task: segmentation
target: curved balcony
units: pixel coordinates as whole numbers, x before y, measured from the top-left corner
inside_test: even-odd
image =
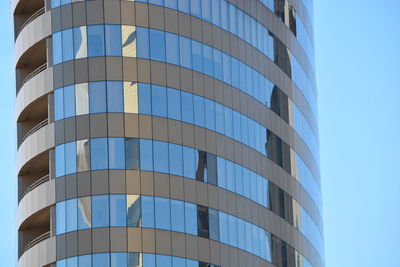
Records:
[[[35,76],[46,69],[47,67],[47,63],[45,63],[39,66],[39,67],[35,69],[25,77],[25,78],[22,82],[20,86],[21,87],[33,77]]]
[[[34,246],[43,241],[49,238],[50,238],[50,231],[49,231],[45,233],[40,235],[28,243],[23,250],[21,254],[21,255]]]
[[[48,174],[43,176],[34,182],[29,186],[25,189],[24,193],[20,196],[20,199],[24,198],[27,194],[35,189],[46,182],[50,180],[50,175]]]
[[[21,143],[28,137],[34,133],[48,124],[48,120],[47,118],[37,124],[27,132],[23,138],[22,137]]]
[[[45,1],[43,0],[20,0],[20,2],[16,5],[14,13],[14,29],[15,39],[16,39],[18,35],[26,25],[27,25],[41,15],[45,13]]]

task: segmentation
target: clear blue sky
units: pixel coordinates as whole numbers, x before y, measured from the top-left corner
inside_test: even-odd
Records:
[[[324,205],[325,239],[326,249],[326,267],[398,267],[398,241],[400,237],[400,175],[398,170],[400,145],[400,24],[399,20],[400,8],[400,0],[337,0],[333,1],[317,0],[315,4],[315,14],[314,18],[319,99],[319,117]],[[2,22],[0,28],[0,86],[0,202],[2,214],[0,221],[0,252],[1,266],[14,266],[16,259],[15,209],[16,205],[15,146],[14,100],[15,94],[12,64],[12,30],[8,0],[2,0],[0,4],[0,18]]]

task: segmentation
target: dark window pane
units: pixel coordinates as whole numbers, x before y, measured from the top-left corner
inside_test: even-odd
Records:
[[[139,149],[139,140],[135,138],[126,138],[125,141],[125,165],[126,169],[131,169],[135,170],[139,169],[140,158]]]
[[[151,29],[150,30],[150,55],[152,60],[156,60],[160,61],[165,62],[165,32],[157,30]]]
[[[89,57],[93,57],[104,56],[105,54],[105,46],[104,29],[104,25],[94,25],[92,26],[87,26],[88,36],[88,55]]]
[[[209,238],[209,223],[208,212],[208,208],[203,206],[198,205],[197,208],[198,227],[198,234],[200,237]]]

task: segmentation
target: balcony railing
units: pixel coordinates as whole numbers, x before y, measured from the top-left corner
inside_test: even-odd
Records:
[[[41,15],[45,13],[45,7],[42,7],[42,8],[38,10],[27,19],[23,24],[19,30],[19,34],[26,26],[27,25]]]
[[[24,142],[25,138],[26,139],[31,135],[48,124],[48,120],[47,118],[45,119],[44,120],[40,122],[27,132],[23,138],[22,137],[21,144]]]
[[[50,180],[50,177],[48,173],[47,175],[43,176],[33,183],[25,190],[20,199],[21,199],[30,192],[42,184]]]
[[[37,244],[49,238],[50,238],[50,232],[51,231],[47,232],[39,236],[28,243],[25,247],[22,253],[21,254],[21,255],[25,253],[28,250]]]
[[[47,68],[47,63],[44,63],[44,64],[40,66],[29,74],[23,81],[24,82],[22,82],[20,87],[21,87],[32,78],[38,74],[43,71]]]

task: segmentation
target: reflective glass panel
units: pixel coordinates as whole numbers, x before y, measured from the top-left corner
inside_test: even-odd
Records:
[[[83,27],[79,27],[73,28],[74,49],[74,58],[76,59],[83,58],[87,57],[87,35],[86,26],[81,26]]]
[[[109,225],[109,217],[110,219],[109,212],[109,196],[107,195],[103,195],[99,196],[92,196],[92,224],[94,228],[99,227],[108,227]]]
[[[185,225],[184,206],[184,202],[182,201],[175,200],[171,199],[171,230],[173,231],[180,232],[184,232],[185,230]]]
[[[180,92],[181,91],[169,88],[167,89],[168,107],[168,118],[174,119],[177,120],[181,120],[181,97]]]
[[[75,87],[75,96],[76,110],[76,114],[77,116],[80,115],[88,114],[89,112],[89,101],[88,88],[88,84],[86,83],[82,83],[80,84],[76,84]]]
[[[88,44],[88,56],[91,57],[104,56],[105,54],[105,46],[104,29],[104,25],[94,25],[90,26],[87,26]]]
[[[61,32],[56,32],[58,33],[54,33],[52,37],[52,41],[53,59],[53,63],[54,65],[58,64],[62,62],[62,41]]]
[[[91,151],[91,169],[94,170],[104,169],[108,169],[108,153],[107,142],[107,138],[97,138],[95,139],[91,139],[90,143]]]
[[[142,219],[142,227],[150,228],[154,228],[154,197],[142,196],[141,195],[141,199]]]
[[[128,262],[127,263],[128,258],[127,257],[127,253],[117,253],[113,252],[115,253],[111,253],[111,267],[126,267]]]
[[[74,85],[72,85],[64,88],[64,118],[67,118],[75,116],[75,90]]]
[[[138,98],[137,83],[129,82],[124,82],[124,97],[123,95],[124,103],[124,112],[127,113],[138,113]]]
[[[135,26],[132,26],[122,25],[122,55],[125,57],[136,57],[136,30]]]
[[[63,58],[63,62],[68,61],[73,59],[73,30],[71,29],[67,29],[62,31],[62,42]]]
[[[150,29],[149,33],[150,35],[150,59],[154,60],[165,61],[165,32],[157,30]]]
[[[78,207],[78,228],[79,230],[91,228],[91,197],[81,197],[83,198],[79,198],[77,203]]]
[[[65,205],[65,201],[61,202],[58,202],[56,205],[56,234],[58,235],[66,232],[66,224]]]
[[[125,169],[125,148],[124,139],[122,138],[109,138],[108,141],[108,147],[109,167],[111,169]]]
[[[102,253],[98,254],[94,254],[92,255],[93,263],[93,267],[110,267],[110,254],[108,253]]]
[[[135,170],[139,169],[140,158],[139,151],[139,141],[138,139],[130,138],[126,138],[125,141],[125,168],[128,169],[133,169]]]
[[[66,232],[68,232],[77,230],[77,200],[76,198],[74,199],[67,200],[65,201],[66,205]]]
[[[171,213],[170,206],[170,199],[164,198],[155,197],[155,226],[157,229],[170,230],[171,228],[171,224],[170,211]]]
[[[141,225],[141,208],[140,197],[136,195],[127,195],[127,226],[130,227],[140,227]]]
[[[152,115],[156,116],[165,117],[167,116],[167,97],[166,88],[162,86],[154,85],[151,86],[152,96]]]
[[[167,32],[165,37],[166,39],[166,62],[177,65],[179,65],[179,42],[178,35],[169,33]]]
[[[168,150],[168,143],[156,141],[153,141],[153,147],[154,167],[154,171],[159,172],[168,173],[169,169]]]
[[[153,169],[153,153],[152,142],[151,140],[147,140],[141,139],[140,142],[140,168],[141,170],[152,171]]]
[[[65,175],[65,146],[63,145],[58,145],[55,150],[56,166],[56,177],[59,177]]]
[[[107,94],[106,93],[106,83],[104,82],[90,82],[89,85],[89,95],[90,109],[90,113],[105,113],[106,111]]]
[[[77,150],[77,171],[79,172],[88,171],[90,168],[90,149],[89,140],[87,139],[83,140],[79,140],[76,142]]]
[[[76,173],[76,144],[75,142],[65,143],[65,168],[66,174]]]
[[[123,96],[124,98],[123,91],[122,82],[114,81],[108,81],[107,84],[107,112],[121,112],[121,114],[124,110],[124,101]]]
[[[106,52],[106,56],[121,56],[122,54],[122,42],[121,29],[121,25],[105,25],[105,34]]]
[[[185,231],[187,234],[196,235],[197,235],[198,231],[197,222],[197,205],[191,203],[185,202]]]
[[[110,226],[113,227],[121,227],[126,226],[126,209],[127,211],[126,204],[126,199],[125,195],[110,195]]]
[[[54,116],[55,122],[64,118],[64,107],[63,92],[63,88],[59,89],[54,90]]]
[[[169,172],[174,175],[181,176],[183,176],[183,165],[182,150],[182,146],[170,143],[169,146]]]

